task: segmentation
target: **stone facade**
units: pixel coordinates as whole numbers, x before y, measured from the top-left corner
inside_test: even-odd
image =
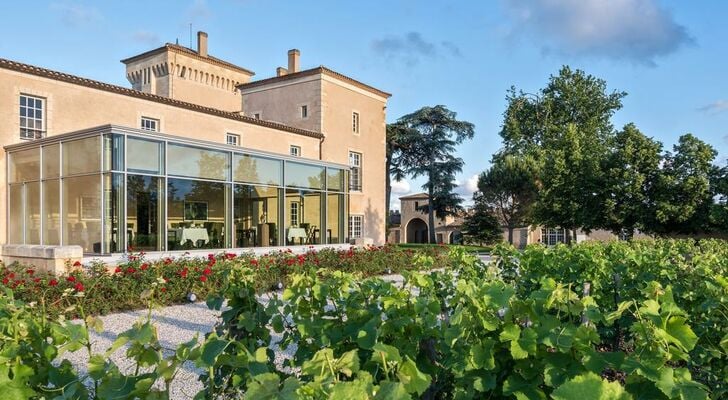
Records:
[[[393,227],[389,229],[388,238],[390,243],[428,243],[428,213],[424,211],[420,208],[428,203],[428,196],[425,192],[401,197],[400,198],[401,205],[400,209],[401,217],[399,227]],[[461,230],[462,218],[451,216],[444,218],[435,218],[435,235],[437,243],[459,243],[461,239]]]

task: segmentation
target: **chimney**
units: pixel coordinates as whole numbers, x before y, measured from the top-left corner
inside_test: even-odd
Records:
[[[208,46],[207,42],[208,36],[207,32],[199,31],[198,30],[197,37],[198,43],[197,41],[198,54],[203,57],[207,57],[208,53]]]
[[[300,61],[300,51],[297,49],[292,49],[288,51],[288,73],[294,73],[299,71]]]
[[[287,75],[288,72],[286,68],[281,67],[277,67],[276,70],[276,76],[278,77],[282,76]]]

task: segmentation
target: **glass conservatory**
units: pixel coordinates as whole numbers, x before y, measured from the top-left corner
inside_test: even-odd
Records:
[[[60,135],[5,147],[8,158],[8,189],[7,242],[12,244],[79,245],[89,254],[121,253],[129,249],[135,251],[163,251],[344,243],[348,210],[348,166],[254,151],[243,148],[113,126],[106,126],[85,131]]]

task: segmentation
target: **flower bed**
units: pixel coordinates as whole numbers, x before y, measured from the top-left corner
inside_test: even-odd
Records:
[[[16,299],[28,302],[43,302],[50,315],[63,314],[70,318],[78,317],[76,310],[66,311],[67,306],[62,300],[62,296],[70,290],[74,293],[83,293],[85,312],[89,315],[98,315],[134,309],[144,308],[147,303],[142,296],[153,285],[159,285],[156,302],[162,305],[167,305],[186,302],[190,293],[194,293],[198,299],[202,299],[221,286],[225,270],[238,267],[251,267],[256,273],[256,290],[261,291],[269,290],[280,283],[286,285],[290,274],[304,270],[324,268],[369,276],[390,272],[395,273],[416,268],[414,258],[423,255],[432,255],[439,265],[446,265],[447,259],[444,248],[432,248],[415,251],[387,246],[379,247],[371,246],[363,249],[351,248],[347,250],[326,249],[319,251],[311,250],[304,254],[293,254],[290,250],[270,253],[261,257],[245,254],[239,256],[227,253],[210,254],[206,257],[178,257],[152,261],[146,260],[143,253],[130,255],[129,261],[114,268],[101,263],[94,263],[78,271],[62,277],[39,272],[31,267],[19,265],[0,266],[1,285],[13,290]]]

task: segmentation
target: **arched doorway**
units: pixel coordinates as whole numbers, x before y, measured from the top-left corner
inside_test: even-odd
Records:
[[[449,243],[452,244],[463,244],[463,236],[461,231],[457,230],[454,231],[450,233]]]
[[[427,224],[423,220],[419,218],[414,218],[408,222],[406,230],[406,243],[426,243],[428,242],[427,238],[428,234]]]

